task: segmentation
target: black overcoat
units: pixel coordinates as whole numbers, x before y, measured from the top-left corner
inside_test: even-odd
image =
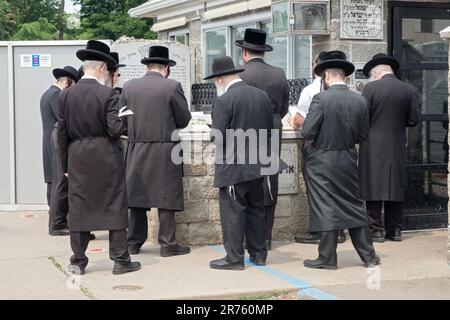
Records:
[[[43,160],[44,178],[46,183],[52,183],[52,159],[53,155],[51,138],[54,127],[57,121],[58,107],[58,100],[59,94],[63,91],[55,85],[52,85],[42,96],[40,102],[40,108],[43,130],[43,141],[42,146],[43,156]]]
[[[413,87],[399,80],[393,75],[385,75],[382,79],[367,84],[362,95],[367,99],[370,115],[370,127],[368,139],[361,144],[359,161],[361,193],[364,200],[373,201],[404,201],[405,187],[405,159],[407,139],[406,134],[406,128],[416,126],[420,120],[420,104],[417,92]]]
[[[136,114],[132,117],[127,119],[129,142],[126,157],[126,171],[128,195],[128,205],[132,208],[154,208],[178,211],[184,211],[183,172],[183,165],[174,163],[171,158],[172,150],[180,143],[172,140],[172,134],[177,130],[187,127],[191,119],[191,114],[181,84],[173,80],[165,78],[157,72],[150,72],[142,78],[131,80],[125,84],[120,99],[120,106],[126,106]]]
[[[118,116],[118,101],[119,97],[114,90],[100,84],[94,79],[81,79],[77,84],[64,91],[60,96],[60,119],[58,131],[58,135],[63,171],[68,172],[69,192],[69,214],[68,221],[70,230],[74,232],[83,232],[101,230],[122,230],[127,228],[127,213],[124,152],[123,147],[119,139],[124,129],[122,120]]]
[[[288,112],[289,108],[289,89],[286,77],[283,69],[268,65],[263,59],[257,58],[251,60],[244,66],[245,71],[239,76],[248,84],[264,91],[268,94],[271,101],[274,125],[274,129],[280,129],[280,151],[281,153],[282,135],[282,120]],[[264,184],[264,204],[267,206],[277,205],[279,184],[278,181],[278,175],[269,176],[270,182],[270,190],[268,187],[267,180],[267,176]]]
[[[302,136],[313,141],[306,151],[306,181],[308,188],[308,201],[310,208],[310,232],[321,232],[362,227],[368,225],[367,213],[360,195],[358,175],[357,156],[355,145],[366,139],[369,127],[369,116],[367,104],[363,97],[350,91],[346,85],[334,85],[324,92],[318,94],[314,97],[308,114],[303,125]]]

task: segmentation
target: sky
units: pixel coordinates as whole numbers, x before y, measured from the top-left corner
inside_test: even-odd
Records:
[[[79,6],[75,6],[73,5],[73,1],[71,0],[66,0],[66,11],[67,13],[71,13],[78,12],[79,10]]]

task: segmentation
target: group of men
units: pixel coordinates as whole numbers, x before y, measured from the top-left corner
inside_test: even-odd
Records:
[[[180,142],[173,139],[173,133],[188,126],[191,116],[181,84],[168,78],[175,61],[171,60],[167,47],[152,46],[142,62],[148,68],[144,77],[127,82],[122,90],[112,88],[120,75],[119,57],[104,43],[92,40],[76,56],[83,61],[83,76],[79,77],[74,68],[55,69],[57,84],[44,94],[41,103],[44,125],[44,167],[49,185],[50,231],[52,235],[69,235],[73,254],[68,270],[77,274],[84,274],[88,261],[86,251],[93,231],[109,230],[110,258],[115,261],[113,275],[140,270],[141,264],[131,261],[130,254],[139,254],[148,234],[147,211],[152,208],[158,209],[160,226],[158,239],[163,257],[188,254],[191,248],[177,244],[175,233],[175,212],[184,211],[183,168],[170,157]],[[368,85],[363,97],[350,91],[344,81],[355,69],[342,51],[333,51],[320,54],[313,69],[320,78],[313,83],[315,92],[310,88],[304,91],[312,101],[293,118],[293,124],[300,124],[304,138],[308,140],[304,148],[304,172],[310,208],[310,234],[302,237],[319,238],[319,259],[304,261],[306,267],[336,269],[339,231],[348,229],[354,245],[366,267],[380,264],[372,243],[381,230],[381,204],[385,200],[385,209],[402,200],[392,187],[402,188],[401,166],[404,158],[392,162],[392,156],[402,154],[405,132],[392,126],[395,120],[401,128],[418,124],[418,104],[413,90],[395,78],[393,59],[384,55],[368,63],[366,72],[376,81]],[[280,160],[283,119],[289,111],[289,89],[284,71],[264,62],[265,53],[274,49],[266,43],[266,32],[247,28],[244,39],[235,43],[242,48],[243,67],[237,69],[230,57],[214,59],[211,75],[204,79],[214,81],[218,94],[212,109],[212,137],[216,145],[216,160],[214,186],[220,189],[220,214],[226,257],[209,262],[212,269],[245,270],[244,249],[248,250],[251,262],[259,266],[264,266],[272,243],[272,232],[278,195],[278,174],[285,168]],[[258,157],[254,163],[249,155],[260,155],[262,150],[277,164],[275,172],[265,174],[267,165]],[[228,133],[238,131],[246,133],[252,129],[257,135],[257,143],[250,143]],[[125,134],[130,138],[125,158],[120,137]],[[402,221],[395,217],[389,225],[396,235]],[[375,149],[380,138],[388,154],[379,155]],[[389,81],[388,86],[397,86],[395,94],[379,85],[382,81]],[[356,144],[360,144],[360,170],[357,165]],[[370,232],[366,206],[370,214],[370,225],[376,232]],[[391,150],[386,149],[385,139],[390,139]],[[379,170],[385,170],[387,176],[378,174]],[[48,158],[53,164],[53,169],[49,169]],[[51,113],[53,118],[43,116]]]

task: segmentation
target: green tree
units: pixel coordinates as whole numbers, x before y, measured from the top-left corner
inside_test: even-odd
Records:
[[[10,2],[6,1],[0,1],[0,40],[8,40],[14,32],[16,28],[16,23],[15,21],[13,9]]]
[[[21,24],[18,31],[14,35],[11,40],[17,41],[28,40],[58,40],[58,31],[56,27],[45,18],[41,18],[37,21]]]
[[[99,39],[109,39],[116,40],[122,36],[126,36],[138,38],[155,39],[157,35],[150,29],[153,23],[151,19],[141,19],[131,18],[128,14],[128,10],[147,1],[144,0],[106,0],[102,1],[92,0],[75,0],[74,3],[81,5],[81,29],[78,35],[78,39],[88,39],[92,38]]]

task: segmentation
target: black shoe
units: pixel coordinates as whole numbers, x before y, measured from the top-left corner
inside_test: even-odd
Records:
[[[113,275],[120,275],[137,271],[141,269],[141,265],[140,262],[130,262],[129,264],[125,265],[123,265],[117,262],[115,262],[113,270]]]
[[[266,260],[261,258],[256,258],[250,257],[250,259],[249,259],[251,263],[255,264],[257,266],[265,266],[266,264]]]
[[[266,245],[267,251],[271,251],[272,249],[272,241],[270,240],[266,240]]]
[[[56,230],[49,232],[50,236],[69,236],[70,234],[70,230],[68,229],[63,229],[59,230]]]
[[[306,234],[297,235],[295,236],[295,240],[297,243],[310,244],[319,244],[320,240],[320,235],[315,233],[304,233]]]
[[[385,242],[385,238],[382,231],[372,231],[371,235],[373,243],[374,242],[381,243]]]
[[[191,252],[189,247],[176,244],[177,245],[174,245],[166,247],[161,247],[160,254],[163,257],[169,257],[179,255],[185,255],[190,253]]]
[[[381,260],[376,254],[375,257],[371,260],[367,262],[364,262],[364,266],[367,268],[374,267],[380,264],[381,264]]]
[[[338,233],[338,243],[342,244],[343,243],[346,241],[346,235],[344,231],[342,230],[341,229]]]
[[[245,266],[243,262],[241,263],[230,263],[225,259],[227,258],[221,258],[223,259],[215,260],[211,261],[209,264],[210,268],[214,269],[223,270],[245,270]]]
[[[402,237],[401,230],[399,229],[397,229],[392,232],[387,232],[385,237],[390,240],[393,241],[402,241]]]
[[[96,238],[95,234],[91,233],[90,232],[89,239],[91,241],[96,239]]]
[[[140,248],[133,247],[129,246],[128,249],[130,255],[138,255],[140,252]]]
[[[72,264],[70,264],[67,268],[67,272],[76,275],[84,275],[85,273],[85,269],[80,267],[80,266]]]
[[[304,262],[304,266],[308,268],[319,269],[337,270],[337,264],[332,264],[326,263],[318,259],[314,260],[305,260]]]

